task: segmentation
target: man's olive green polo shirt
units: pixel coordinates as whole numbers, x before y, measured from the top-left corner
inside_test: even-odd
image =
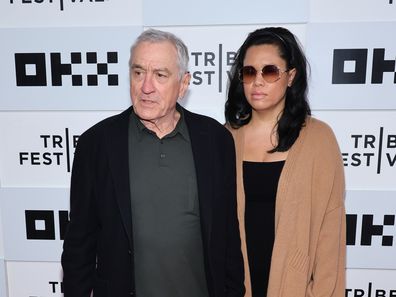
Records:
[[[129,164],[133,235],[136,295],[140,297],[207,297],[208,293],[204,269],[203,248],[200,223],[198,195],[194,162],[189,135],[181,107],[176,106],[181,116],[175,128],[171,133],[160,139],[143,125],[134,112],[130,115],[129,134]]]

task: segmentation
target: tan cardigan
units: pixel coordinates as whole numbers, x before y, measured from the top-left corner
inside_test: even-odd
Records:
[[[301,131],[299,137],[289,151],[285,164],[280,177],[276,199],[275,220],[275,238],[272,256],[267,297],[345,297],[345,271],[346,233],[344,199],[345,186],[342,159],[336,139],[330,127],[324,123],[313,118],[308,118],[305,126]],[[242,169],[244,141],[244,127],[237,129],[232,129],[228,127],[233,135],[236,148],[238,212],[245,268],[245,275],[246,297],[251,297],[250,275],[248,266],[244,220],[244,212],[245,208]]]

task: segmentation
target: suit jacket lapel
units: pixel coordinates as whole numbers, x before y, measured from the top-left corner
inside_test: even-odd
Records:
[[[198,189],[198,195],[200,210],[201,225],[204,243],[208,249],[209,248],[212,222],[213,184],[212,166],[213,162],[211,151],[211,140],[208,131],[208,127],[195,115],[184,109],[185,120],[188,128],[190,137],[195,166]]]
[[[128,131],[129,115],[132,109],[132,107],[125,111],[115,120],[111,130],[108,133],[107,149],[109,158],[109,166],[111,174],[115,187],[115,193],[123,223],[130,243],[132,247],[132,216],[131,209],[130,186],[129,174],[128,153]]]

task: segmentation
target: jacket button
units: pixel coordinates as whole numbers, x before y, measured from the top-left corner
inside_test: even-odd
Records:
[[[129,256],[130,255],[132,255],[132,250],[130,248],[128,251]],[[131,294],[133,294],[132,291]]]
[[[133,296],[135,294],[132,292],[130,292],[130,296]]]

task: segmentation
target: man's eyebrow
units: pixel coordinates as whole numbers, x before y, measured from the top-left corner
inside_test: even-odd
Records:
[[[169,74],[173,73],[168,69],[170,68],[165,67],[161,68],[160,66],[159,68],[155,68],[154,67],[153,72],[165,72]],[[139,64],[134,63],[131,65],[131,69],[140,69],[146,71],[147,69],[143,66]]]
[[[171,71],[166,67],[162,68],[156,68],[152,71],[157,72],[164,72],[171,73]]]
[[[144,69],[144,67],[143,66],[139,64],[133,63],[131,66],[132,69],[137,69],[135,68],[140,69]]]

